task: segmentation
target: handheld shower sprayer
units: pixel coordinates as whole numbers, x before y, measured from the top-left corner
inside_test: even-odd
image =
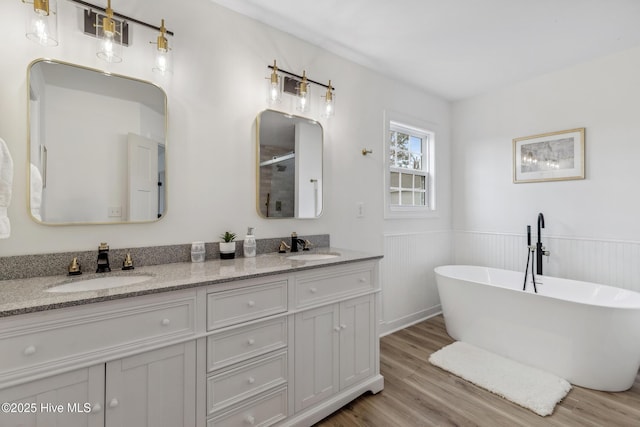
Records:
[[[531,257],[532,252],[533,252],[535,247],[531,243],[531,226],[527,224],[527,261],[525,269],[524,281],[523,286],[523,291],[527,290],[526,289],[526,285],[528,276],[529,265],[531,261],[532,284],[533,283],[534,290],[537,294],[537,290],[535,280],[533,261]]]

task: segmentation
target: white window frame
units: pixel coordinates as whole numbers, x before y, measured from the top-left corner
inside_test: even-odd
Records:
[[[435,141],[436,133],[433,126],[423,121],[397,113],[385,111],[383,147],[384,147],[384,211],[385,219],[412,218],[427,218],[436,216],[435,177]],[[390,133],[395,130],[421,137],[424,145],[422,149],[423,156],[422,163],[426,184],[425,206],[404,206],[391,204],[391,172],[407,172],[411,174],[411,169],[398,168],[391,164],[391,152]],[[423,175],[419,171],[416,175]]]

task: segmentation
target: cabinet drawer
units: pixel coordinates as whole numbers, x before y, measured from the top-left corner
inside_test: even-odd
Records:
[[[216,369],[273,351],[287,346],[287,318],[282,318],[264,322],[258,324],[240,328],[207,337],[207,363],[208,371],[212,371]]]
[[[207,391],[208,411],[210,415],[215,411],[279,385],[285,384],[287,380],[287,352],[283,351],[233,369],[228,370],[219,374],[209,377],[207,383]]]
[[[374,286],[372,269],[368,267],[358,268],[337,268],[330,271],[315,273],[301,274],[296,277],[295,290],[295,295],[296,307],[304,307],[325,302],[333,301],[351,295],[372,290]]]
[[[209,419],[207,422],[207,427],[226,427],[251,426],[264,427],[272,425],[285,418],[287,414],[287,388],[285,387],[269,393],[252,400],[245,405]]]
[[[163,342],[173,338],[194,334],[194,315],[195,298],[185,298],[174,300],[164,297],[162,304],[155,299],[145,305],[116,303],[103,306],[95,305],[80,308],[63,313],[46,313],[37,317],[38,322],[32,322],[27,326],[6,330],[0,333],[0,352],[2,359],[0,366],[0,380],[4,374],[27,368],[44,367],[51,363],[76,360],[80,357],[104,356],[106,352],[134,348],[138,349],[145,344]]]
[[[254,286],[209,294],[207,298],[207,324],[209,330],[231,325],[287,311],[287,280],[273,283]]]

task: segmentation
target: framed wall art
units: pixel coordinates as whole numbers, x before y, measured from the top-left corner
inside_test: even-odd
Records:
[[[585,179],[585,128],[573,129],[536,135],[513,139],[513,183],[519,183]]]

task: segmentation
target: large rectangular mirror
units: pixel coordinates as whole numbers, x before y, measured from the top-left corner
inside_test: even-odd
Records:
[[[323,165],[323,131],[320,124],[307,118],[295,116],[272,110],[264,110],[257,118],[257,177],[258,181],[257,192],[257,211],[264,218],[318,218],[322,212],[323,206],[323,179],[322,175]]]
[[[62,62],[39,59],[28,66],[29,144],[29,210],[34,220],[47,224],[71,224],[145,222],[159,220],[166,211],[166,154],[167,100],[165,91],[149,82]]]

